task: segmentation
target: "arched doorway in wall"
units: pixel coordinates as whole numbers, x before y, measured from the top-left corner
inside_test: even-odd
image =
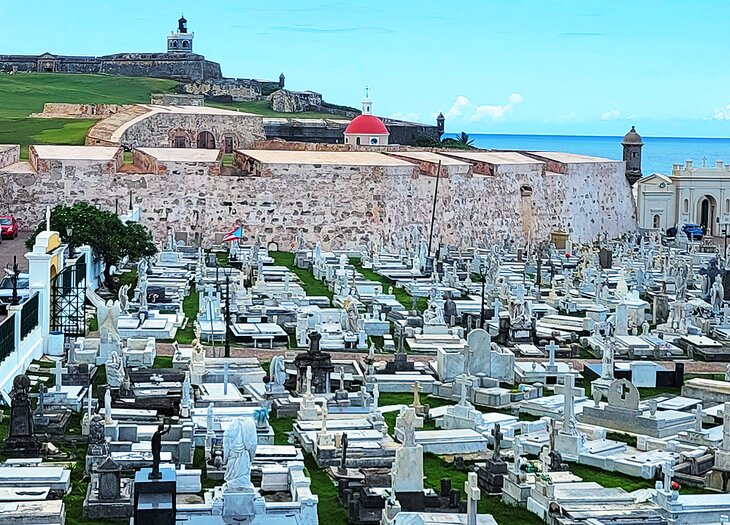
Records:
[[[212,133],[207,131],[203,131],[198,134],[197,139],[197,148],[204,149],[215,149],[216,147],[215,139]]]
[[[703,228],[707,235],[712,235],[716,217],[717,215],[717,204],[715,198],[709,195],[706,195],[700,199],[698,210],[698,215],[697,222],[699,226]]]

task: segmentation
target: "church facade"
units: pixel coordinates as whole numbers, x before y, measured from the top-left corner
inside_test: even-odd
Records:
[[[678,224],[694,223],[704,228],[707,235],[722,235],[726,228],[730,227],[730,167],[719,160],[715,166],[695,166],[691,159],[684,164],[674,164],[671,175],[655,174],[641,179],[637,185],[637,213],[640,227],[650,229],[665,230]]]
[[[47,53],[39,55],[0,55],[0,72],[10,73],[32,72],[47,73],[106,74],[110,75],[164,78],[185,81],[197,81],[222,79],[220,63],[206,60],[204,56],[193,52],[193,33],[188,32],[186,19],[182,16],[178,21],[178,28],[167,37],[167,47],[165,52],[147,53],[122,53],[103,56],[70,56]]]

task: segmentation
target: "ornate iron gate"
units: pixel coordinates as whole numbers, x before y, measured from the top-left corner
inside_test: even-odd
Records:
[[[81,255],[74,264],[66,267],[52,280],[51,293],[50,330],[62,332],[66,338],[73,337],[84,337],[86,333],[85,304],[86,294],[86,264],[85,255]]]

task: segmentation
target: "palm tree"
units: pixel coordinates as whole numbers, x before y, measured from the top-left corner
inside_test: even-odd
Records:
[[[468,134],[464,132],[462,132],[455,138],[456,142],[465,146],[473,146],[473,140],[471,140]]]

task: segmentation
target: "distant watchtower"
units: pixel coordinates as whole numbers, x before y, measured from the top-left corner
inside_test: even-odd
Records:
[[[439,137],[444,134],[445,130],[445,119],[444,114],[440,112],[436,119],[437,123],[437,131],[439,135]]]
[[[174,31],[169,35],[167,37],[167,53],[193,53],[193,41],[194,33],[188,33],[187,25],[187,21],[182,15],[178,22],[178,27],[176,32]]]
[[[631,129],[625,136],[622,141],[623,151],[623,159],[626,163],[626,176],[631,185],[635,184],[642,176],[641,166],[642,162],[642,152],[643,142],[640,136],[636,131],[633,125]]]

